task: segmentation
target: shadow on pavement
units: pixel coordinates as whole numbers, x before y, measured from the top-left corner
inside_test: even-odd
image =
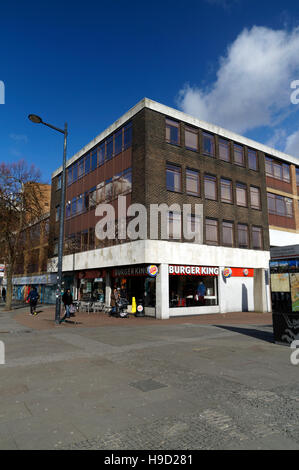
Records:
[[[265,341],[270,343],[274,343],[274,336],[272,331],[265,331],[257,329],[251,328],[246,328],[229,326],[221,325],[213,325],[216,327],[230,331],[238,333],[258,339],[262,341]],[[269,325],[270,328],[273,325]]]

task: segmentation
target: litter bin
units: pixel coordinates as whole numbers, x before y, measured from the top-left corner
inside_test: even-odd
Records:
[[[145,316],[144,309],[144,303],[142,299],[139,299],[137,302],[136,311],[135,316],[138,317],[143,317]]]
[[[291,294],[287,292],[272,292],[272,313],[273,325],[274,339],[275,343],[289,345],[295,340],[299,340],[299,313],[293,312],[292,309],[292,303]]]

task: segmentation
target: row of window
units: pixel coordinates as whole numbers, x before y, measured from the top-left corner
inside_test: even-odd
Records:
[[[130,122],[117,131],[95,147],[89,152],[67,168],[66,179],[67,177],[67,185],[70,185],[85,175],[102,165],[107,161],[111,160],[112,158],[128,148],[132,145],[132,123]],[[58,175],[56,189],[61,189],[61,175]]]
[[[205,218],[205,243],[209,245],[219,245],[229,247],[250,248],[249,231],[249,227],[247,224],[239,223],[235,225],[232,221],[219,221],[213,218]],[[182,231],[182,219],[180,213],[172,212],[168,212],[168,235],[170,239],[180,239]],[[261,227],[255,226],[251,226],[251,247],[254,249],[263,249],[263,231]],[[194,232],[196,228],[196,216],[192,215],[189,215],[188,219],[192,232]]]
[[[203,154],[213,157],[216,157],[216,146],[215,135],[202,131],[202,147],[200,150],[199,129],[186,126],[184,126],[185,148],[190,150],[197,151],[201,150]],[[233,143],[233,154],[231,157],[231,146],[229,141],[219,137],[218,142],[218,153],[221,160],[228,162],[232,162],[239,166],[246,167],[245,156],[245,150],[243,146],[235,143]],[[166,118],[166,142],[176,145],[180,145],[181,140],[180,133],[180,123]],[[258,161],[258,156],[257,151],[248,148],[248,168],[255,171],[259,170]]]
[[[293,200],[290,198],[271,193],[267,193],[268,209],[269,214],[282,216],[290,218],[293,218]]]
[[[248,249],[250,245],[249,238],[249,228],[247,224],[236,224],[236,235],[235,232],[235,227],[233,222],[229,221],[223,221],[219,224],[218,220],[206,218],[205,230],[206,244],[213,245],[221,245],[229,247],[238,246],[236,247]],[[251,226],[251,248],[259,250],[263,249],[263,232],[261,227],[255,226]],[[237,238],[235,240],[235,234]]]
[[[285,163],[280,162],[270,157],[266,157],[265,161],[266,167],[266,175],[272,178],[274,178],[285,182],[290,183],[290,165]]]
[[[225,178],[220,178],[219,185],[219,197],[218,194],[218,182],[216,176],[205,174],[204,177],[204,189],[203,191],[205,199],[217,201],[219,198],[221,202],[232,204],[235,202],[239,206],[248,207],[248,193],[246,184],[239,182],[235,183],[235,192],[233,189],[233,184],[232,180]],[[182,168],[176,165],[170,164],[166,164],[166,184],[167,190],[177,192],[182,192]],[[200,179],[200,172],[195,170],[186,169],[185,175],[186,181],[186,193],[190,195],[197,196],[201,196]],[[254,186],[250,186],[250,208],[261,210],[261,200],[260,189]]]
[[[73,198],[72,200],[67,202],[66,207],[66,218],[79,214],[93,208],[98,204],[105,202],[108,202],[116,198],[120,195],[128,194],[132,189],[132,169],[130,168],[123,172],[105,181],[103,181],[96,186],[85,192]],[[56,222],[59,218],[59,206],[56,207]]]
[[[250,227],[246,224],[235,224],[231,221],[219,221],[216,219],[205,218],[205,243],[209,245],[219,245],[227,247],[235,247],[249,249],[250,245],[252,249],[263,250],[263,231],[261,227],[255,226]],[[95,230],[92,226],[91,228],[67,236],[65,240],[65,254],[92,250],[96,248]],[[177,239],[176,232],[178,228],[178,221],[175,213],[168,213],[168,231],[169,239]],[[58,244],[55,240],[54,247],[54,254],[57,254],[58,248]]]

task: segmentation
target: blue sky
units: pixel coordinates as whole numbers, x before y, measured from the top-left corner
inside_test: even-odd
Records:
[[[0,78],[5,84],[5,104],[0,104],[0,161],[11,162],[23,158],[41,169],[44,181],[49,181],[51,174],[61,163],[63,137],[43,126],[34,125],[26,118],[29,113],[39,114],[46,121],[62,128],[66,120],[69,126],[68,153],[69,158],[142,98],[147,97],[189,113],[290,153],[299,155],[299,105],[290,104],[290,81],[299,79],[299,4],[289,0],[283,2],[273,1],[238,0],[156,1],[147,2],[118,0],[107,2],[86,0],[82,2],[61,0],[25,1],[12,0],[1,5],[0,30]]]

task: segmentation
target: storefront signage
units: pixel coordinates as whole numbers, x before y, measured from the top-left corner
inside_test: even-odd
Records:
[[[232,269],[230,268],[227,268],[223,269],[223,274],[224,278],[230,278],[232,275]]]
[[[193,266],[171,265],[169,265],[169,275],[188,275],[209,276],[218,276],[219,274],[219,268],[217,267],[213,267]]]
[[[237,277],[254,277],[254,269],[250,268],[231,268],[227,267],[222,270],[222,274],[224,278]]]
[[[135,276],[148,276],[147,269],[145,266],[134,267],[132,266],[130,267],[120,268],[116,268],[112,270],[112,276],[115,277]]]
[[[158,267],[155,265],[149,265],[147,269],[147,273],[152,277],[156,277],[158,273]]]

